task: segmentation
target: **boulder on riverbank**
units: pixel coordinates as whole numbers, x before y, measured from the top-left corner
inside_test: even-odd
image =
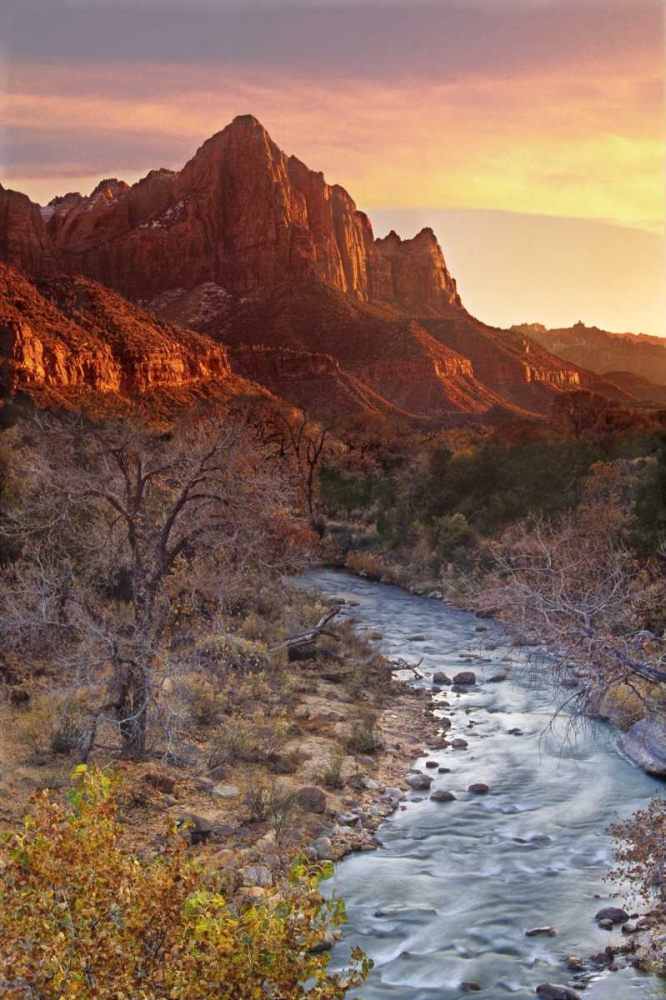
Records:
[[[656,716],[648,716],[633,725],[629,731],[620,738],[619,745],[620,749],[631,761],[649,774],[661,777],[666,777],[666,719]]]

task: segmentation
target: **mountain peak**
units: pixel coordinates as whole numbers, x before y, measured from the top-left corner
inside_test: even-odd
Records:
[[[284,155],[254,114],[241,114],[206,141],[180,172],[154,171],[131,187],[116,179],[103,179],[88,198],[51,203],[39,219],[27,211],[20,225],[30,237],[4,258],[25,263],[30,274],[42,273],[41,259],[51,257],[64,273],[80,273],[109,285],[132,299],[150,300],[172,290],[189,291],[211,282],[232,296],[247,296],[287,281],[320,281],[363,302],[381,303],[415,315],[442,316],[459,307],[459,299],[432,229],[424,229],[416,238],[404,241],[395,233],[376,241],[369,221],[342,186],[328,184],[321,172],[314,171],[295,157]]]
[[[239,128],[241,127],[254,129],[262,132],[266,131],[261,122],[253,115],[249,113],[235,116],[231,123],[225,128],[230,129]]]

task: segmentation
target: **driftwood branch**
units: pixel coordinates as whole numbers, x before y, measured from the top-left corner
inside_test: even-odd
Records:
[[[411,664],[401,658],[393,659],[389,661],[392,669],[397,670],[403,670],[412,671],[417,679],[425,679],[426,675],[419,668],[423,662],[423,658],[422,656],[416,665]]]
[[[289,637],[279,644],[271,648],[271,653],[286,647],[291,654],[291,650],[300,650],[314,645],[320,637],[325,636],[332,638],[339,642],[339,637],[332,633],[326,630],[326,627],[333,618],[339,614],[341,607],[337,606],[326,612],[314,627],[304,632]]]

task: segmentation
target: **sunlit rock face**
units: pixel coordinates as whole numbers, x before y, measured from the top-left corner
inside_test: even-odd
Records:
[[[441,316],[460,302],[433,232],[427,229],[413,240],[388,239],[375,241],[369,220],[343,188],[326,184],[323,175],[281,151],[255,117],[241,116],[206,142],[179,173],[157,169],[132,187],[116,179],[103,180],[89,197],[72,194],[56,199],[42,211],[23,196],[3,191],[7,214],[5,232],[12,235],[2,257],[33,274],[50,273],[54,265],[69,273],[82,273],[111,286],[132,299],[150,299],[177,287],[186,291],[211,281],[232,295],[243,296],[286,280],[318,279],[363,301],[383,301]]]
[[[118,393],[138,396],[151,390],[222,386],[232,380],[226,349],[208,339],[161,322],[133,306],[117,294],[87,279],[67,277],[44,279],[34,286],[17,269],[0,264],[0,380],[5,393],[43,389],[65,391],[87,389],[99,394]]]

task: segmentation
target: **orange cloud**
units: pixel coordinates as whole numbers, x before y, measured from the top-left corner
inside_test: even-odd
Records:
[[[8,136],[19,135],[26,152],[24,162],[15,152],[3,183],[20,188],[41,202],[73,186],[88,190],[100,175],[118,174],[131,181],[155,165],[178,168],[203,140],[226,124],[237,113],[252,112],[263,121],[279,145],[349,189],[362,208],[411,206],[484,208],[604,220],[659,233],[663,218],[662,65],[633,57],[607,64],[602,60],[497,79],[471,73],[449,81],[396,77],[391,80],[326,81],[244,67],[236,71],[187,65],[151,66],[151,88],[148,94],[144,84],[145,67],[138,63],[14,67],[1,119]]]

